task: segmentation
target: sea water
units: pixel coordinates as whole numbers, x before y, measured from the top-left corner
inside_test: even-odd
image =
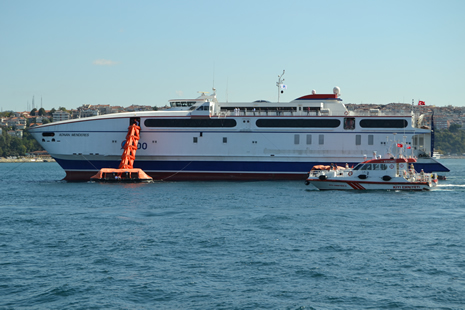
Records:
[[[151,184],[126,184],[70,183],[61,181],[65,174],[56,163],[18,163],[0,164],[1,179],[0,224],[0,309],[465,309],[465,161],[443,159],[443,163],[452,170],[436,189],[428,192],[405,192],[319,191],[301,181],[245,182],[158,182]]]

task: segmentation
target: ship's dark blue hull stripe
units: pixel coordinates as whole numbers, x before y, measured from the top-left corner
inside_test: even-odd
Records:
[[[136,161],[134,163],[134,168],[140,168],[146,171],[187,172],[224,173],[222,172],[253,173],[306,173],[315,165],[328,165],[332,163],[312,162],[247,162],[225,161]],[[118,168],[120,161],[74,160],[69,160],[55,159],[64,170],[98,170],[102,168]],[[450,170],[439,163],[415,163],[414,166],[417,171],[423,170],[428,173],[433,172],[447,172]],[[333,162],[333,163],[344,167],[346,163],[342,163]],[[348,163],[350,167],[354,166],[359,163]]]

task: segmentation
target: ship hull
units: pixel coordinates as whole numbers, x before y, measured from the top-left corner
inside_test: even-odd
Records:
[[[287,162],[283,161],[277,162],[245,161],[247,162],[221,160],[223,161],[176,161],[156,160],[150,161],[136,160],[133,167],[142,169],[155,180],[167,180],[178,181],[201,180],[209,181],[216,180],[305,180],[308,174],[308,168],[324,163],[328,165],[332,163],[353,166],[357,164],[356,162],[329,162],[319,161],[297,162]],[[102,168],[118,167],[119,160],[94,160],[62,159],[56,158],[56,161],[62,166],[66,173],[65,180],[74,181],[88,180],[93,175]],[[429,163],[416,163],[415,167],[419,170],[423,170],[428,173],[440,171],[444,171],[444,167],[438,163],[433,162]]]

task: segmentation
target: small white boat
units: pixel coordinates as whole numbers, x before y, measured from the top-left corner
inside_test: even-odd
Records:
[[[432,158],[433,157],[435,159],[440,159],[441,158],[441,154],[438,152],[434,151],[433,154]]]
[[[306,181],[306,185],[312,184],[320,190],[392,190],[415,191],[429,190],[438,185],[437,175],[428,173],[415,171],[413,165],[417,161],[413,158],[389,158],[387,159],[375,158],[358,164],[353,168],[333,166],[314,166],[310,172]]]

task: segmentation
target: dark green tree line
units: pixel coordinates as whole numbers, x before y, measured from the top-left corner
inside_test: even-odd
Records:
[[[2,129],[2,133],[0,137],[0,157],[17,156],[23,156],[29,152],[43,150],[43,149],[33,137],[26,131],[23,132],[23,139],[17,137],[11,136],[8,134],[6,129]]]
[[[446,154],[453,154],[462,155],[465,151],[465,131],[460,129],[461,126],[453,124],[447,129],[439,130],[435,132],[435,150],[441,153]]]

